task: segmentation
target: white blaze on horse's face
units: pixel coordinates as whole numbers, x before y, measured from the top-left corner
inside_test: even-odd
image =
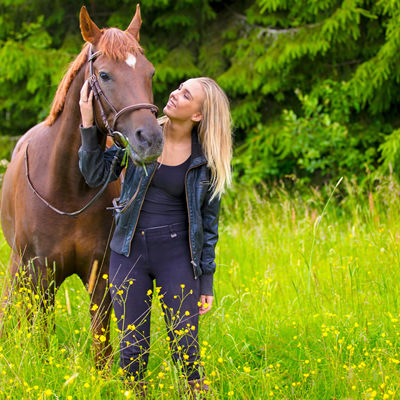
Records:
[[[135,68],[136,62],[136,58],[133,54],[129,53],[128,52],[128,56],[126,60],[125,61],[130,67]]]

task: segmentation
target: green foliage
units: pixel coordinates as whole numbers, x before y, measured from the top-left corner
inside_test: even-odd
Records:
[[[382,155],[383,165],[385,169],[390,171],[397,170],[400,166],[400,129],[395,129],[391,134],[386,136],[386,140],[380,147]]]
[[[1,119],[0,132],[4,134],[20,134],[41,120],[46,116],[51,99],[66,66],[73,56],[61,50],[58,51],[53,47],[56,41],[51,32],[51,28],[57,21],[57,13],[50,19],[45,15],[43,1],[35,5],[16,2],[11,3],[7,2],[0,2],[0,10],[2,11],[0,37],[0,113]]]
[[[300,178],[302,182],[309,182],[311,178],[318,181],[354,174],[374,171],[377,167],[378,147],[386,127],[382,124],[370,122],[370,126],[350,122],[350,107],[349,96],[344,86],[340,83],[326,81],[323,86],[317,87],[310,95],[303,95],[300,90],[295,90],[301,107],[297,113],[291,109],[284,109],[280,118],[274,121],[268,121],[265,126],[259,122],[251,136],[252,140],[247,140],[244,145],[237,149],[238,159],[234,161],[234,165],[244,181],[256,184],[269,180],[293,176]]]
[[[334,176],[355,174],[361,179],[369,171],[396,165],[400,155],[396,141],[400,124],[398,115],[400,72],[400,3],[395,0],[253,0],[223,2],[207,0],[148,0],[141,4],[142,19],[141,42],[156,69],[154,91],[156,104],[162,109],[170,92],[183,80],[198,75],[211,76],[225,89],[231,101],[236,147],[234,166],[237,178],[246,183],[269,181],[296,175],[303,182],[329,179]],[[58,83],[68,64],[79,51],[83,42],[80,35],[78,17],[81,3],[44,0],[28,2],[0,0],[0,133],[18,135],[45,117]],[[136,8],[128,0],[103,2],[90,2],[89,12],[99,27],[114,26],[126,29]]]
[[[332,122],[329,114],[322,112],[322,106],[318,104],[317,99],[300,95],[303,106],[305,117],[299,117],[292,111],[285,110],[283,116],[284,124],[278,149],[281,158],[285,158],[290,154],[292,155],[297,167],[311,174],[319,170],[337,170],[341,166],[347,166],[348,162],[343,158],[347,144],[347,129],[343,126],[336,122]]]
[[[250,99],[258,105],[247,120],[234,108],[235,124],[246,131],[238,137],[246,144],[238,149],[237,174],[246,181],[254,182],[294,175],[306,183],[311,179],[326,179],[342,175],[356,175],[361,179],[366,173],[388,163],[387,157],[398,157],[397,148],[393,145],[396,135],[386,138],[399,124],[396,107],[399,102],[399,80],[398,59],[400,55],[399,22],[400,4],[396,2],[349,0],[345,1],[312,1],[258,0],[247,8],[225,36],[228,40],[225,49],[232,63],[219,79],[222,84],[235,98]],[[264,170],[258,167],[260,163],[266,166]],[[275,106],[271,111],[270,103]]]

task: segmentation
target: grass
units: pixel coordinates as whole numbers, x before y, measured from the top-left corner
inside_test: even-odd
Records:
[[[400,313],[398,301],[400,297],[400,198],[400,187],[389,177],[376,185],[371,195],[345,179],[340,185],[322,214],[333,187],[292,196],[279,187],[269,191],[242,190],[225,198],[220,230],[215,281],[215,302],[212,311],[200,319],[200,338],[202,357],[214,399],[394,399],[399,397],[400,373]],[[15,299],[8,315],[7,333],[0,341],[0,399],[121,399],[135,397],[121,385],[118,368],[118,338],[115,321],[112,322],[112,342],[116,353],[110,374],[94,369],[90,351],[91,338],[89,331],[89,297],[76,275],[64,283],[57,294],[55,310],[56,331],[45,331],[40,315],[35,312],[32,325],[23,318],[19,327],[17,323],[23,301],[34,301],[23,292]],[[149,399],[178,399],[177,386],[179,373],[170,361],[165,329],[160,309],[156,304],[152,318],[153,341],[149,369]],[[8,246],[1,238],[0,255],[3,282],[9,254]]]

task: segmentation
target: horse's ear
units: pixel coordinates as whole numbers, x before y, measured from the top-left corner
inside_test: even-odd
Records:
[[[101,31],[97,26],[91,19],[89,15],[85,6],[82,6],[82,7],[80,11],[80,23],[81,33],[84,40],[93,44],[97,42],[99,39],[101,35]]]
[[[138,42],[139,42],[139,33],[142,21],[141,18],[140,12],[140,8],[139,4],[137,4],[135,16],[133,18],[129,26],[126,30],[128,32],[133,35]]]

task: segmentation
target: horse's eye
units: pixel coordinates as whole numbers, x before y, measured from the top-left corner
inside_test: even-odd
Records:
[[[104,81],[107,81],[111,79],[110,76],[110,75],[105,72],[101,71],[99,74],[100,78]]]

